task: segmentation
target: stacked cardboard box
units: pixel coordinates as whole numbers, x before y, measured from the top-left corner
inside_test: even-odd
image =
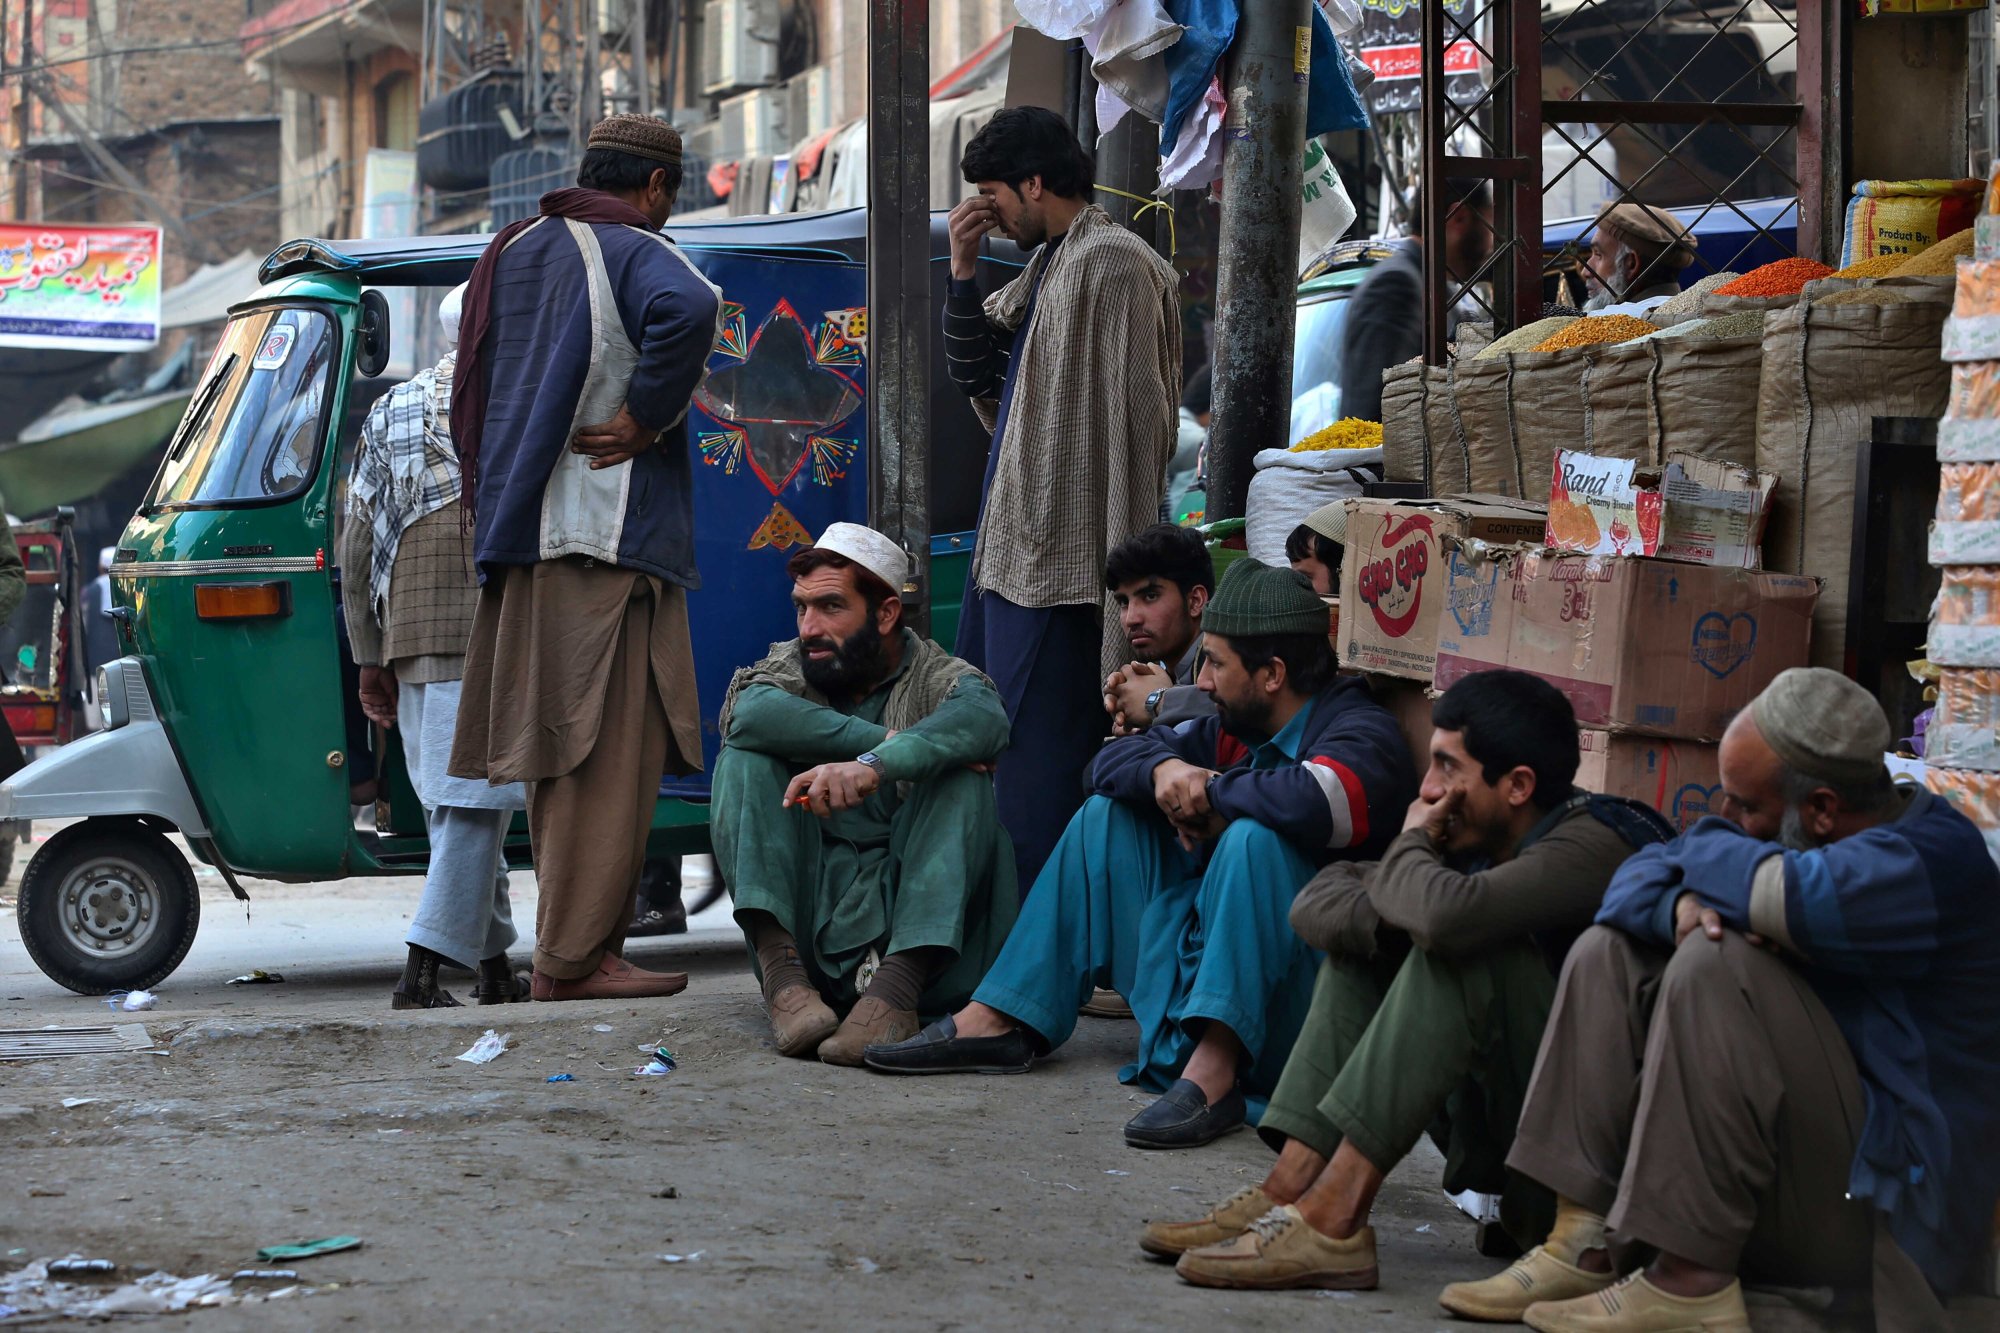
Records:
[[[1946,324],[1943,355],[1951,364],[1952,390],[1946,416],[1939,424],[1940,494],[1930,539],[1930,562],[1941,568],[1941,589],[1932,613],[1928,656],[1940,669],[1936,713],[1926,733],[1926,782],[1978,823],[1995,857],[2000,861],[2000,253],[1992,253],[2000,237],[1987,228],[1976,258],[1959,266],[1952,318]]]

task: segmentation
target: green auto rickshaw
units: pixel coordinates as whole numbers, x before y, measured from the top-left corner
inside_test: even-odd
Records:
[[[69,821],[36,852],[21,881],[17,909],[24,945],[46,975],[81,994],[150,987],[172,973],[193,943],[201,911],[194,874],[173,833],[245,900],[242,878],[297,882],[424,871],[428,854],[423,813],[402,767],[401,746],[378,735],[363,742],[378,766],[374,821],[355,819],[356,703],[342,677],[334,539],[348,447],[369,400],[443,351],[415,315],[468,276],[488,237],[450,236],[396,240],[288,242],[263,263],[259,288],[234,308],[145,499],[118,542],[111,581],[120,655],[98,677],[103,730],[52,752],[0,786],[0,820]],[[708,760],[716,754],[714,715],[732,671],[795,632],[782,567],[799,540],[836,520],[868,520],[867,352],[861,211],[675,226],[673,236],[725,294],[724,327],[692,412],[700,589],[689,597]],[[949,643],[975,515],[986,440],[944,373],[941,336],[933,330],[933,524],[933,631]],[[663,781],[651,846],[654,855],[706,851],[706,779]],[[508,841],[510,864],[531,863],[523,824]],[[948,254],[942,213],[933,218],[933,254]],[[1019,250],[1002,242],[995,270],[1019,266]]]

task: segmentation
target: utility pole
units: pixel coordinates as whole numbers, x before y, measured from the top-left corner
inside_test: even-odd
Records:
[[[118,184],[152,210],[160,223],[183,247],[191,259],[206,260],[207,247],[197,242],[177,215],[149,190],[139,178],[120,162],[55,90],[42,72],[21,76],[23,87],[30,90],[55,114],[89,157]]]
[[[18,81],[11,95],[9,112],[12,123],[11,208],[16,220],[26,220],[30,204],[28,196],[29,173],[27,152],[31,127],[30,95],[25,74],[16,76]],[[35,0],[20,0],[20,67],[25,70],[34,65],[32,18]],[[4,56],[6,40],[4,25],[0,25],[0,56]]]
[[[1218,238],[1215,351],[1212,379],[1214,402],[1207,518],[1243,517],[1255,452],[1288,442],[1306,104],[1313,0],[1258,0],[1243,7],[1228,67],[1220,233]]]
[[[928,629],[930,594],[929,414],[931,290],[929,180],[929,0],[867,0],[869,201],[867,243],[867,297],[869,364],[870,511],[873,526],[903,546],[913,560],[911,585],[904,590],[905,617],[920,635]]]

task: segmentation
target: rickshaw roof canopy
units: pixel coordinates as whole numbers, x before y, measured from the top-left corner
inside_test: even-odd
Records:
[[[464,280],[493,237],[489,234],[363,239],[296,238],[281,245],[258,268],[261,283],[301,274],[345,274],[374,286],[449,286]],[[832,262],[861,262],[865,253],[867,210],[857,208],[809,214],[756,216],[668,226],[665,233],[685,248],[756,253],[780,253],[789,258],[821,259]]]

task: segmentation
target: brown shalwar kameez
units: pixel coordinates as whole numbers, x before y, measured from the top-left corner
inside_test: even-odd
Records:
[[[703,752],[684,589],[649,575],[582,556],[496,570],[482,591],[471,631],[451,774],[527,783],[528,816],[540,891],[534,962],[536,971],[559,981],[591,976],[606,953],[621,954],[661,775],[699,771]]]

